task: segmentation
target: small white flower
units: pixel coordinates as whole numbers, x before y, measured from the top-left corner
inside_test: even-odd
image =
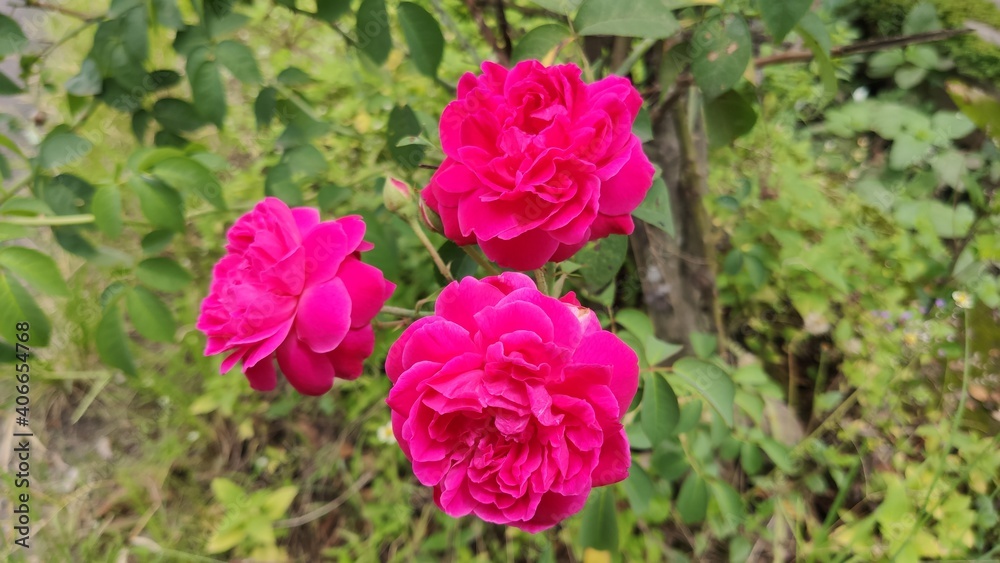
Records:
[[[393,432],[391,420],[381,426],[376,431],[376,438],[379,443],[386,444],[395,444],[396,440]]]
[[[971,309],[973,306],[973,300],[972,296],[967,293],[963,291],[956,291],[952,293],[952,298],[957,306],[964,309]]]
[[[187,441],[192,442],[193,442],[197,441],[200,437],[200,433],[197,431],[192,431],[187,434]]]
[[[831,326],[822,313],[813,311],[807,314],[804,319],[804,325],[803,327],[806,332],[813,335],[821,335],[826,333],[830,330]]]

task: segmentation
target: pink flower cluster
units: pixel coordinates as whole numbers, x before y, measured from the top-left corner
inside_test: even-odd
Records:
[[[412,322],[390,349],[384,370],[394,385],[388,398],[394,433],[420,482],[434,488],[434,501],[450,516],[469,515],[537,533],[581,510],[592,488],[621,481],[629,474],[630,449],[621,421],[638,388],[637,355],[615,335],[601,328],[594,312],[581,306],[572,293],[559,299],[545,295],[523,274],[509,272],[480,280],[469,278],[449,284],[437,298],[434,314]],[[465,74],[458,85],[458,98],[445,109],[439,126],[446,159],[422,193],[424,218],[439,219],[444,234],[458,244],[478,243],[489,258],[506,268],[530,269],[570,257],[592,239],[633,231],[631,214],[650,188],[654,171],[631,129],[643,100],[626,79],[614,76],[587,85],[574,65],[547,66],[529,60],[509,70],[484,62],[481,75]],[[317,395],[330,391],[335,378],[356,379],[374,348],[373,320],[396,288],[378,269],[363,262],[365,223],[356,215],[322,222],[315,208],[293,208],[270,196],[237,220],[228,233],[227,252],[215,266],[209,295],[204,299],[197,327],[207,335],[206,355],[223,354],[222,373],[239,364],[254,390],[275,389],[278,368],[290,385],[302,394]],[[396,212],[413,205],[405,184],[392,180],[385,204]]]
[[[457,99],[446,107],[440,120],[440,136],[446,159],[421,194],[428,206],[441,217],[445,235],[459,244],[478,243],[487,256],[502,266],[523,270],[540,268],[545,262],[567,260],[589,241],[615,234],[630,234],[634,227],[631,215],[652,185],[654,170],[631,128],[642,104],[641,96],[626,78],[611,76],[588,85],[581,80],[579,67],[569,64],[546,67],[537,61],[523,61],[510,70],[490,62],[482,63],[482,75],[465,74],[459,82]]]
[[[373,320],[396,286],[384,279],[381,271],[360,261],[360,253],[373,247],[362,240],[367,226],[358,215],[321,223],[318,211],[311,208],[290,209],[279,199],[268,197],[240,219],[229,229],[227,254],[215,265],[210,293],[204,301],[196,327],[208,336],[205,355],[228,353],[220,368],[223,374],[239,362],[254,389],[266,391],[276,386],[275,358],[289,384],[305,395],[320,395],[330,390],[334,378],[354,379],[362,373],[363,361],[374,351]]]
[[[388,398],[395,435],[421,483],[434,487],[434,501],[451,516],[474,514],[487,521],[515,526],[531,532],[546,529],[582,509],[592,487],[618,482],[627,477],[631,453],[621,421],[638,385],[638,356],[614,334],[601,329],[594,312],[581,306],[571,293],[561,300],[543,295],[528,276],[511,272],[481,280],[467,278],[446,287],[436,302],[435,315],[414,322],[391,347],[386,364],[387,375],[394,384]]]

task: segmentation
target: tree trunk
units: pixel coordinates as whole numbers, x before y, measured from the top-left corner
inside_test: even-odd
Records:
[[[690,97],[686,92],[673,101],[653,123],[654,138],[647,151],[654,163],[661,167],[669,195],[676,235],[671,236],[659,229],[638,221],[631,241],[645,302],[658,336],[665,340],[684,345],[690,353],[690,334],[695,331],[715,333],[720,323],[715,303],[714,246],[708,239],[708,218],[702,200],[707,190],[707,144],[701,111],[696,112],[692,120],[687,110]],[[720,341],[720,351],[724,344]]]

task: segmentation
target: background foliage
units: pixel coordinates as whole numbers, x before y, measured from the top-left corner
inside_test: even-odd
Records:
[[[35,2],[0,15],[0,95],[4,95],[0,142],[0,358],[12,360],[13,319],[31,321],[33,356],[31,421],[40,446],[32,481],[37,552],[42,560],[209,560],[247,557],[264,560],[717,560],[904,561],[995,556],[999,544],[1000,378],[999,97],[1000,59],[988,31],[1000,22],[1000,11],[988,0],[859,2],[527,0],[496,2],[345,0],[114,0],[109,4]],[[624,237],[607,238],[547,273],[551,282],[576,291],[641,356],[642,390],[625,418],[635,458],[628,481],[594,492],[584,512],[550,533],[534,535],[440,514],[386,431],[388,386],[380,364],[400,327],[386,317],[366,375],[314,400],[282,388],[265,395],[253,393],[238,372],[220,376],[193,324],[229,224],[265,195],[320,208],[324,216],[362,213],[376,249],[366,256],[400,286],[390,305],[426,310],[443,283],[405,221],[385,211],[380,193],[387,174],[422,187],[440,160],[436,121],[461,75],[488,59],[578,63],[592,80],[613,72],[630,75],[648,102],[635,131],[656,151],[663,110],[681,99],[691,124],[703,115],[707,133],[706,258],[717,303],[712,330],[693,331],[676,344],[657,331],[635,250]],[[684,219],[661,178],[634,216],[675,238]],[[988,29],[939,42],[880,43],[868,52],[843,49],[864,40],[937,33],[966,25],[971,18]],[[477,274],[477,264],[443,238],[430,234],[455,276]],[[5,535],[5,555],[18,553]]]

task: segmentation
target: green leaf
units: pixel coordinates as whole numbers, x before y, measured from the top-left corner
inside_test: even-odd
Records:
[[[94,195],[91,205],[92,212],[95,218],[95,222],[100,230],[109,237],[116,238],[122,233],[122,210],[121,195],[118,186],[110,183],[99,188]]]
[[[298,487],[294,486],[284,486],[277,490],[268,493],[262,508],[265,516],[271,520],[276,520],[282,517],[287,511],[298,492]]]
[[[384,0],[363,0],[356,13],[356,35],[358,47],[373,62],[378,65],[385,63],[392,47],[388,14]]]
[[[680,26],[669,7],[659,0],[633,0],[629,2],[623,2],[619,0],[582,0],[574,22],[574,27],[580,35],[608,35],[657,39],[670,37],[680,30]]]
[[[233,40],[224,40],[216,46],[215,51],[216,60],[223,66],[238,80],[243,83],[252,85],[261,83],[262,79],[257,63],[252,50],[244,44]]]
[[[613,552],[617,551],[619,542],[614,493],[612,487],[599,487],[591,491],[590,496],[582,513],[582,519],[580,531],[580,547]]]
[[[763,263],[758,257],[747,254],[744,258],[744,266],[754,287],[758,289],[763,286],[763,285],[767,279],[767,271]]]
[[[707,514],[708,498],[708,488],[705,482],[696,472],[692,471],[687,475],[680,488],[675,503],[682,523],[690,525],[703,522]]]
[[[254,104],[254,113],[258,130],[268,127],[273,119],[275,114],[277,98],[277,90],[272,87],[264,87],[259,93]]]
[[[216,62],[204,59],[204,55],[199,57],[193,54],[188,60],[187,74],[196,108],[200,116],[222,129],[226,111],[225,89]]]
[[[395,106],[390,113],[386,132],[387,148],[393,160],[405,168],[414,170],[422,160],[426,150],[424,146],[417,144],[398,146],[398,144],[404,137],[419,136],[423,131],[422,126],[410,106]]]
[[[15,323],[20,322],[29,322],[31,339],[29,345],[42,347],[49,344],[51,332],[51,325],[48,319],[29,292],[17,281],[0,270],[0,326],[0,335],[9,343],[17,343]]]
[[[976,129],[976,125],[967,117],[961,113],[957,112],[943,111],[938,111],[931,117],[931,126],[934,132],[944,136],[948,139],[953,140],[964,138]],[[942,146],[946,146],[951,143],[942,143]]]
[[[245,491],[231,480],[224,478],[214,478],[210,484],[210,487],[214,496],[219,502],[225,506],[236,506],[242,503],[246,496]]]
[[[2,72],[0,72],[0,95],[14,95],[23,92],[22,88],[14,82]]]
[[[699,25],[693,33],[698,42],[697,48],[692,53],[692,70],[696,83],[700,87],[706,98],[711,99],[730,89],[740,80],[750,61],[751,53],[751,41],[750,32],[746,22],[741,16],[735,15],[725,18],[714,18]]]
[[[326,174],[329,168],[327,163],[321,152],[315,147],[311,145],[303,145],[289,150],[284,153],[282,157],[282,163],[288,166],[293,177],[300,178],[314,179],[322,176]]]
[[[183,201],[178,193],[173,189],[154,179],[144,181],[132,176],[128,181],[129,186],[139,199],[142,213],[154,226],[165,228],[181,233],[184,229],[185,221],[183,214]]]
[[[191,158],[178,156],[165,159],[152,167],[151,172],[168,185],[180,191],[186,191],[197,194],[220,210],[226,209],[226,204],[222,192],[222,186],[214,175],[201,163]]]
[[[729,535],[735,532],[738,528],[745,520],[746,512],[740,494],[730,485],[723,481],[713,481],[710,485],[711,493],[719,512],[719,518],[721,521],[720,535]]]
[[[931,166],[940,182],[949,186],[957,188],[961,186],[962,176],[966,169],[966,161],[965,156],[961,151],[950,149],[942,152],[934,156],[930,161]]]
[[[897,85],[902,89],[906,90],[914,87],[924,80],[929,71],[919,67],[906,65],[897,69],[894,74],[894,79]]]
[[[912,165],[922,162],[930,152],[933,144],[929,141],[920,140],[908,134],[904,133],[898,136],[894,141],[890,150],[889,163],[889,167],[894,170],[903,170]]]
[[[729,145],[734,140],[750,132],[757,121],[757,115],[751,103],[743,96],[737,92],[731,90],[710,101],[705,106],[705,115],[709,136],[710,148],[717,148]]]
[[[3,14],[0,14],[0,59],[10,55],[18,53],[27,45],[28,41],[19,24],[11,18]]]
[[[196,130],[208,124],[207,120],[202,118],[195,106],[186,101],[174,98],[163,98],[156,101],[152,109],[152,115],[166,130],[176,133]]]
[[[667,186],[661,177],[657,177],[639,207],[632,212],[632,216],[660,229],[672,237],[676,234],[670,198]]]
[[[276,78],[279,82],[291,88],[297,88],[314,82],[314,80],[306,71],[294,66],[289,66],[280,72]]]
[[[105,308],[103,315],[95,331],[95,340],[100,360],[107,365],[121,370],[128,375],[135,376],[137,372],[133,358],[128,346],[128,339],[124,329],[122,318],[117,304],[113,304]]]
[[[614,318],[615,323],[623,327],[641,340],[649,336],[655,335],[653,322],[646,313],[637,309],[626,308],[622,309],[615,313]]]
[[[679,408],[676,395],[673,390],[663,377],[657,373],[647,372],[643,374],[644,386],[642,404],[640,414],[640,422],[645,433],[650,439],[654,446],[669,439],[673,436],[679,417]]]
[[[436,78],[443,54],[444,46],[444,39],[438,23],[434,17],[423,8],[413,2],[401,2],[397,9],[397,16],[410,52],[410,57],[420,73],[432,78]]]
[[[529,31],[514,45],[511,58],[513,63],[531,59],[542,60],[560,44],[572,36],[570,31],[566,26],[559,24],[544,24]]]
[[[180,30],[184,28],[184,22],[178,7],[176,0],[153,0],[152,4],[155,14],[156,21],[161,25],[170,29],[176,30]]]
[[[698,359],[689,357],[678,360],[673,366],[673,373],[682,381],[691,387],[707,400],[710,405],[720,414],[729,427],[733,426],[733,407],[735,392],[735,388],[731,379],[722,369],[711,363]]]
[[[697,358],[707,359],[717,352],[718,339],[714,334],[694,331],[689,334],[689,338],[692,350]]]
[[[940,58],[935,48],[928,45],[915,45],[907,48],[905,52],[905,59],[912,64],[926,70],[936,70],[940,64]]]
[[[903,35],[909,35],[940,30],[942,26],[937,14],[936,7],[930,2],[924,1],[915,5],[907,15],[904,21],[902,31]]]
[[[140,109],[132,114],[131,123],[131,127],[133,134],[138,142],[141,144],[145,144],[146,135],[149,125],[153,118],[152,113],[144,109]]]
[[[905,63],[903,50],[898,49],[891,49],[893,50],[882,51],[875,54],[868,60],[868,75],[873,78],[884,78],[893,75],[897,68]]]
[[[338,19],[350,9],[350,0],[316,0],[316,10],[315,17],[320,20],[332,23]]]
[[[174,235],[174,231],[163,229],[158,229],[148,233],[141,239],[141,246],[144,254],[158,254],[164,250],[170,243]]]
[[[832,39],[823,20],[814,12],[809,12],[798,22],[798,32],[805,38],[811,38],[819,48],[822,53],[829,57],[831,53],[832,45]]]
[[[740,463],[747,475],[756,475],[763,469],[763,453],[758,447],[753,444],[748,442],[744,442],[741,447],[740,456]]]
[[[191,274],[174,260],[164,257],[155,257],[142,260],[136,268],[136,276],[143,284],[154,289],[169,292],[181,291],[189,285],[192,280]]]
[[[623,235],[613,235],[589,244],[579,251],[575,256],[574,261],[584,265],[578,270],[590,288],[594,290],[598,290],[608,285],[616,276],[626,258],[628,246],[628,237]]]
[[[298,184],[293,180],[291,168],[288,164],[278,164],[269,169],[265,178],[265,195],[279,198],[291,207],[301,206],[304,202],[301,190]]]
[[[176,323],[171,312],[163,302],[154,294],[144,287],[138,286],[131,289],[126,296],[126,308],[132,324],[141,335],[150,340],[164,342],[172,342],[176,331]]]
[[[38,162],[42,168],[51,169],[60,167],[76,161],[90,152],[92,145],[89,141],[73,133],[62,127],[57,127],[43,140],[39,148]]]
[[[67,93],[80,97],[91,96],[101,93],[102,87],[103,79],[95,61],[88,57],[83,62],[79,73],[69,79],[65,86]]]
[[[52,296],[65,297],[70,295],[69,289],[54,261],[48,256],[36,250],[20,246],[0,247],[0,265],[8,270],[36,289]]]
[[[623,483],[624,488],[632,509],[636,516],[642,518],[648,513],[651,499],[655,496],[655,489],[653,484],[645,470],[637,463],[633,462],[629,470],[629,476]]]
[[[561,15],[570,15],[579,8],[582,0],[530,0],[535,4],[545,9]]]
[[[773,37],[775,43],[781,43],[785,37],[798,23],[809,10],[813,0],[759,0],[759,7],[762,19]]]

